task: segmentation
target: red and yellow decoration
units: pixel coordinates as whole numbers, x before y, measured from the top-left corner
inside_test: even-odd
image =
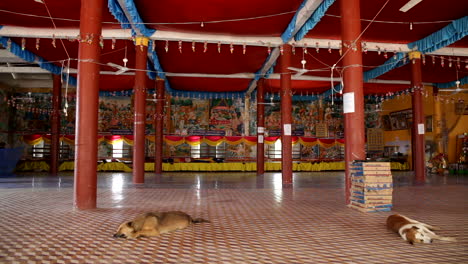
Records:
[[[166,135],[163,139],[165,143],[172,146],[176,146],[184,144],[195,146],[205,143],[211,146],[217,146],[223,143],[231,145],[238,145],[242,143],[246,144],[250,146],[255,146],[257,143],[257,136],[172,136]],[[310,147],[311,146],[319,145],[327,148],[335,146],[344,146],[344,139],[329,139],[306,137],[292,137],[292,143]],[[102,135],[98,137],[98,142],[104,141],[109,144],[114,144],[123,141],[129,145],[133,145],[134,135],[110,135],[102,136]],[[50,133],[46,135],[35,134],[31,135],[23,135],[23,141],[30,145],[35,145],[39,144],[43,141],[50,144],[51,137]],[[75,135],[62,135],[59,140],[72,145],[75,143]],[[281,137],[265,137],[264,144],[271,145],[275,144]],[[154,142],[155,139],[153,135],[145,136],[149,141]]]

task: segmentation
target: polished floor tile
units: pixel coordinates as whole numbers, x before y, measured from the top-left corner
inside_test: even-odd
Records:
[[[413,185],[411,172],[394,172],[393,212],[362,213],[345,206],[342,172],[295,173],[293,188],[283,189],[281,185],[281,173],[268,173],[263,177],[257,177],[252,173],[175,173],[165,174],[158,180],[151,174],[146,175],[145,184],[137,185],[131,183],[131,174],[121,173],[98,173],[98,208],[91,210],[78,210],[73,208],[73,173],[65,173],[52,177],[42,174],[23,174],[9,178],[0,178],[0,263],[468,263],[468,186],[467,175],[429,176],[425,184]],[[119,224],[143,211],[183,210],[193,216],[210,219],[211,223],[196,224],[186,229],[156,237],[133,240],[116,239],[111,236]],[[392,213],[400,213],[443,228],[438,234],[456,237],[458,242],[438,242],[411,246],[385,228],[385,218]]]

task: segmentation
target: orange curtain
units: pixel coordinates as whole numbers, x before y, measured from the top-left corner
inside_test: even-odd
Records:
[[[265,137],[265,144],[271,145],[275,143],[280,137]]]
[[[230,137],[225,137],[226,143],[230,145],[237,145],[243,142],[243,138],[239,136],[228,136]]]
[[[320,145],[321,146],[327,148],[329,148],[335,145],[335,139],[318,139],[318,141]]]
[[[299,142],[301,145],[310,147],[314,146],[318,144],[317,138],[301,137],[299,138]]]
[[[224,140],[224,137],[220,136],[206,136],[203,138],[203,142],[211,146],[217,146],[221,144]]]
[[[245,144],[250,145],[248,146],[253,146],[257,144],[257,137],[255,136],[247,136],[243,138]]]
[[[168,145],[175,146],[180,145],[185,143],[185,141],[184,137],[180,136],[164,136],[164,140]],[[153,136],[153,140],[154,142],[154,138]]]
[[[133,146],[134,138],[134,136],[132,135],[126,135],[122,137],[124,138],[123,139],[125,143],[131,146]]]
[[[186,137],[185,138],[185,142],[190,145],[192,146],[196,146],[201,144],[202,142],[201,143],[202,139],[202,136],[188,136]]]
[[[38,134],[34,134],[36,135],[23,135],[23,141],[30,145],[36,145],[42,142],[43,140],[43,136]]]

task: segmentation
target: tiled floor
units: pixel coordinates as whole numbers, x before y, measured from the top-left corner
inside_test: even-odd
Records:
[[[409,245],[396,235],[385,229],[385,218],[392,213],[362,213],[345,207],[342,172],[335,173],[294,173],[294,187],[290,189],[281,189],[281,174],[269,173],[259,178],[253,173],[166,173],[158,183],[151,174],[147,174],[145,184],[136,186],[131,183],[131,174],[117,173],[100,173],[98,177],[98,209],[81,211],[73,208],[73,174],[66,173],[54,178],[37,174],[26,174],[11,178],[0,178],[0,263],[468,263],[468,176],[429,176],[426,185],[412,185],[411,172],[394,173],[394,187],[393,211],[441,227],[440,235],[457,237],[458,243],[437,241],[433,244]],[[143,238],[136,240],[115,239],[111,236],[120,223],[143,211],[182,210],[194,216],[210,219],[211,223],[198,224],[186,229],[163,235],[158,238]]]

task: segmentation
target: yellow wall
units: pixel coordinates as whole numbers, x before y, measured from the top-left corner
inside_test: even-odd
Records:
[[[460,99],[465,101],[465,104],[468,103],[468,93],[458,93],[454,95],[450,95],[450,93],[445,93],[439,92],[439,98],[443,98],[442,105],[442,110],[445,115],[447,126],[449,130],[448,157],[450,163],[454,163],[458,158],[456,155],[456,136],[468,132],[468,115],[459,116],[455,115],[455,105],[453,102]],[[402,96],[396,97],[394,99],[386,101],[382,104],[382,110],[381,115],[387,115],[391,112],[403,110],[411,108],[411,95],[406,95]],[[404,153],[405,149],[401,149],[406,141],[411,142],[411,132],[410,128],[405,130],[389,131],[384,131],[384,139],[385,145],[396,145],[397,141],[403,142],[400,146],[400,152]],[[425,89],[427,93],[427,96],[423,96],[424,106],[424,112],[425,116],[432,116],[434,112],[434,102],[432,92],[432,87],[426,85]],[[426,140],[434,140],[434,132],[426,132],[425,137]],[[409,162],[411,162],[411,146],[408,147]]]

